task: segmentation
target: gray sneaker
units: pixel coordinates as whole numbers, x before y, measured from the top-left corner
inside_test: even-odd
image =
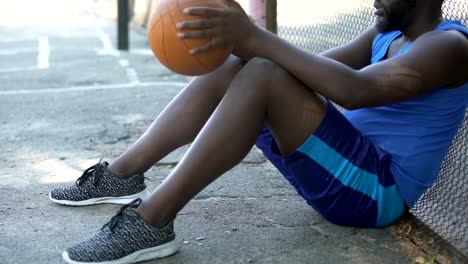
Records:
[[[58,188],[53,190],[49,193],[49,197],[53,202],[65,205],[80,206],[107,203],[126,204],[138,198],[144,198],[148,196],[149,192],[144,182],[145,178],[143,174],[136,174],[127,179],[120,179],[110,173],[107,169],[108,163],[99,161],[97,164],[85,170],[81,177],[79,177],[74,185]]]
[[[168,256],[177,252],[178,247],[173,230],[173,220],[161,228],[156,228],[145,222],[133,209],[138,207],[142,199],[138,199],[122,207],[118,213],[112,218],[110,222],[103,226],[99,232],[93,237],[75,245],[63,252],[62,257],[68,263],[79,264],[77,263],[110,264],[118,264],[139,262]]]

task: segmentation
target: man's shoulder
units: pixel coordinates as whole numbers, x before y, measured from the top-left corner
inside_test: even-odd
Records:
[[[468,38],[464,34],[459,31],[455,29],[449,30],[436,30],[427,32],[418,37],[415,41],[415,46],[420,47],[437,47],[445,49],[453,49],[463,51],[468,51]]]
[[[466,69],[468,69],[468,40],[466,36],[457,30],[437,30],[425,33],[416,39],[409,52],[405,54],[405,61],[419,72],[423,78],[430,87],[456,87],[467,82]]]
[[[452,41],[459,41],[459,42],[467,44],[468,43],[468,39],[467,38],[463,33],[456,29],[450,29],[448,30],[435,30],[427,32],[421,35],[417,40],[427,38],[432,38],[441,42]]]

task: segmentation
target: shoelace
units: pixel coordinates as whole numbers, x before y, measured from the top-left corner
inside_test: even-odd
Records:
[[[82,175],[76,181],[77,186],[81,186],[92,176],[94,176],[94,180],[93,185],[97,186],[106,166],[106,164],[101,164],[102,158],[98,163],[85,170]]]
[[[141,204],[142,200],[141,198],[137,198],[128,204],[124,205],[115,216],[113,216],[109,223],[108,223],[101,228],[106,228],[104,227],[109,226],[109,229],[112,231],[117,225],[120,219],[124,216],[123,213],[128,207],[135,208],[136,208]]]

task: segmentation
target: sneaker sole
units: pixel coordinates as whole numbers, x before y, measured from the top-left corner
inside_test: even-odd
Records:
[[[52,198],[51,193],[49,193],[49,197],[53,202],[64,205],[75,206],[83,206],[101,204],[105,203],[118,204],[127,204],[134,200],[138,198],[144,199],[145,198],[150,194],[147,188],[144,189],[144,190],[136,194],[127,196],[113,197],[104,197],[96,198],[80,201],[63,200],[59,200]]]
[[[65,250],[62,254],[63,260],[70,264],[121,264],[134,263],[139,262],[166,257],[175,254],[178,250],[178,245],[175,239],[169,242],[158,246],[137,251],[131,254],[126,256],[119,259],[109,261],[97,262],[83,262],[71,260],[68,254]]]

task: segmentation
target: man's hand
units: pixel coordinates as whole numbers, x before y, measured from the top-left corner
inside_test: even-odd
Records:
[[[191,7],[184,10],[185,14],[202,17],[202,18],[178,23],[176,27],[180,30],[190,29],[187,31],[179,32],[178,36],[183,39],[212,39],[209,43],[204,46],[193,48],[190,54],[195,54],[208,51],[212,49],[221,47],[233,50],[233,54],[243,59],[249,59],[254,56],[253,51],[256,44],[257,37],[260,33],[261,29],[254,24],[243,9],[236,1],[230,0],[223,0],[229,7],[225,8]]]

